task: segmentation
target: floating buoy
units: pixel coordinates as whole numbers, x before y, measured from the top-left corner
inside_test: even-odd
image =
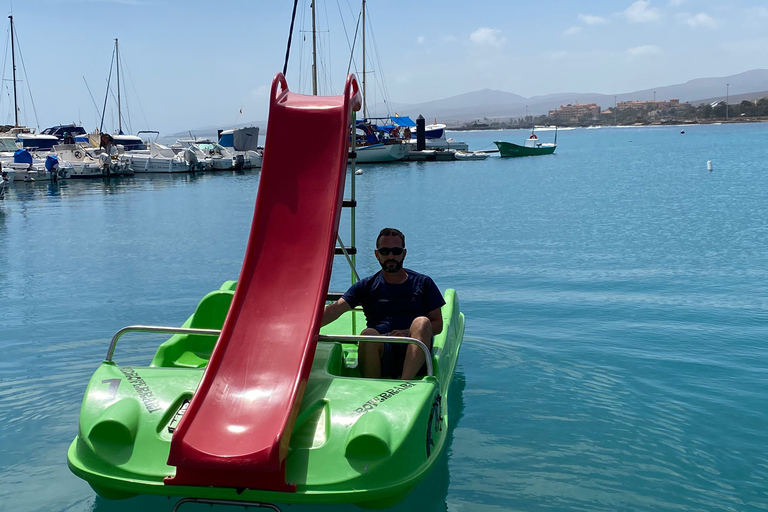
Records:
[[[684,134],[685,134],[685,131],[683,130],[679,133]]]
[[[711,160],[708,160],[707,163],[707,170],[710,172],[714,171],[713,170],[713,166]]]
[[[363,174],[363,170],[362,169],[358,169],[355,171],[355,175],[361,175]]]

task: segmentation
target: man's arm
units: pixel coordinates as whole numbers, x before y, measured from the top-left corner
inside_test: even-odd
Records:
[[[322,324],[320,325],[324,326],[336,320],[344,313],[351,310],[351,306],[343,298],[339,298],[334,304],[326,305],[323,313]]]
[[[432,328],[433,334],[434,335],[440,334],[443,329],[443,321],[442,317],[441,308],[436,308],[427,314],[427,318],[430,320]]]

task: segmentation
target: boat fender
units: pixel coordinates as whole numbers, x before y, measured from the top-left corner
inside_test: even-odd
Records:
[[[111,159],[110,156],[106,153],[100,153],[99,156],[99,167],[103,169],[108,167],[111,163]]]

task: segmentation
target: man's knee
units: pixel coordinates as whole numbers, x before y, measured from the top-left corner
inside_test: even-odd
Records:
[[[413,320],[411,327],[411,333],[424,333],[430,337],[432,336],[432,326],[431,322],[428,317],[424,316],[420,316]]]
[[[376,342],[359,342],[358,347],[358,352],[362,354],[369,355],[376,355],[380,358],[383,354],[383,344]],[[362,336],[379,336],[381,335],[376,329],[370,328],[365,328],[361,333]]]

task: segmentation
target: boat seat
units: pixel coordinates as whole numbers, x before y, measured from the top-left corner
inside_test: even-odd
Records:
[[[151,367],[169,367],[202,368],[206,366],[218,338],[207,336],[180,334],[172,337],[160,345],[152,362]],[[230,307],[234,292],[227,290],[218,290],[208,294],[201,300],[194,313],[183,326],[192,328],[209,329],[221,329]]]

